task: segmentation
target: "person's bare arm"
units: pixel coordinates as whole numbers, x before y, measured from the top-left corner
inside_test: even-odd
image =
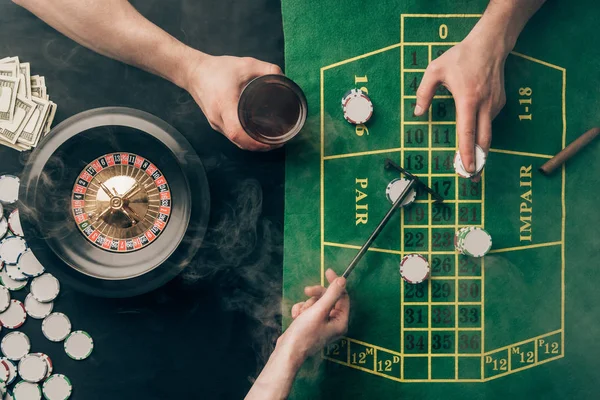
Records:
[[[484,14],[466,38],[460,43],[429,64],[417,92],[417,104],[414,111],[415,115],[420,116],[429,108],[438,86],[443,85],[452,93],[456,105],[457,117],[457,133],[461,158],[467,170],[472,173],[475,169],[474,162],[474,144],[478,144],[487,152],[490,148],[492,136],[491,123],[505,104],[504,73],[505,59],[513,48],[520,33],[529,19],[541,6],[545,0],[491,0]]]
[[[306,301],[295,304],[291,311],[293,322],[278,340],[275,350],[246,397],[246,400],[279,400],[286,399],[290,392],[297,373],[305,359],[321,350],[327,344],[345,334],[348,328],[348,322],[350,307],[350,301],[345,288],[346,284],[345,278],[337,276],[333,270],[329,269],[326,273],[326,278],[330,284],[327,289],[321,286],[310,286],[305,288],[305,294],[309,297]]]
[[[280,67],[250,58],[224,57],[217,57],[206,54],[185,45],[146,19],[127,0],[13,0],[59,31],[81,44],[101,54],[138,67],[160,76],[189,91],[202,109],[213,127],[221,132],[240,147],[251,150],[269,150],[269,146],[258,143],[245,134],[237,118],[237,100],[242,87],[251,79],[257,76],[273,73],[281,73]]]

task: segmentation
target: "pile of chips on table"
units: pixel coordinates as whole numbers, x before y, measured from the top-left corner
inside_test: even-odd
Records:
[[[51,342],[64,342],[64,349],[67,355],[75,360],[83,360],[90,356],[93,349],[93,341],[89,334],[83,331],[72,331],[70,319],[63,313],[53,312],[54,302],[60,291],[60,283],[54,276],[47,272],[28,247],[24,235],[20,222],[18,209],[12,206],[17,201],[20,182],[18,177],[10,175],[1,175],[0,180],[0,333],[1,338],[0,343],[0,386],[1,400],[37,400],[43,397],[48,400],[64,400],[70,397],[73,385],[65,375],[53,373],[53,363],[48,355],[38,352],[32,352],[30,340],[26,334],[18,330],[29,318],[42,320],[42,333]],[[12,294],[25,288],[29,282],[29,292],[23,302],[13,298]],[[13,207],[9,214],[5,207]]]
[[[48,95],[44,76],[31,75],[30,63],[21,63],[18,57],[0,58],[0,145],[20,151],[30,150],[36,146],[41,138],[49,132],[58,106],[51,101]]]

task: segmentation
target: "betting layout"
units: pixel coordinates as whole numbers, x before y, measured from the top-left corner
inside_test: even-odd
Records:
[[[370,298],[357,306],[358,312],[369,313],[368,323],[350,326],[349,335],[324,350],[326,360],[397,381],[485,381],[529,368],[563,357],[564,338],[564,174],[548,179],[535,170],[565,143],[565,69],[522,54],[512,53],[507,60],[507,104],[494,126],[494,141],[479,182],[471,182],[457,166],[456,114],[452,95],[440,86],[428,112],[420,117],[413,116],[417,89],[427,65],[465,37],[480,16],[476,15],[402,15],[400,43],[321,68],[321,280],[326,267],[347,264],[390,206],[391,183],[400,177],[382,169],[385,157],[394,160],[444,197],[444,204],[436,204],[424,191],[417,191],[413,204],[406,206],[368,250],[365,263],[377,291],[370,291]],[[495,239],[487,257],[473,257],[480,249],[472,246],[481,240],[480,232],[487,232]],[[398,278],[398,266],[401,259],[416,267],[415,280]],[[545,204],[543,212],[535,212],[534,201]],[[390,284],[390,273],[396,274],[398,284]],[[385,311],[373,311],[385,303]],[[518,284],[527,279],[526,289]],[[427,274],[423,262],[431,267]],[[510,319],[514,324],[499,323]]]

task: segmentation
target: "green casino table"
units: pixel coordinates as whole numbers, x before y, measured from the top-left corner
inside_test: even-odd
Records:
[[[493,142],[480,183],[458,177],[452,164],[457,147],[455,106],[450,92],[438,88],[431,107],[421,118],[413,116],[417,88],[428,64],[462,40],[476,23],[488,2],[413,1],[372,3],[368,7],[358,1],[283,2],[283,7],[287,74],[304,88],[309,102],[309,120],[301,138],[287,147],[284,279],[284,327],[290,324],[289,308],[302,299],[303,286],[325,283],[324,272],[328,267],[341,274],[391,206],[385,194],[387,184],[400,175],[383,167],[387,157],[416,175],[445,198],[444,204],[435,204],[428,193],[419,190],[415,203],[399,211],[392,219],[350,277],[351,319],[347,334],[324,350],[301,370],[291,398],[479,398],[593,398],[596,359],[592,352],[599,331],[596,287],[600,277],[595,261],[600,245],[596,239],[600,217],[595,200],[598,193],[599,143],[593,144],[551,176],[543,176],[537,169],[576,137],[597,123],[600,50],[589,41],[598,12],[556,3],[547,4],[529,23],[506,62],[506,105],[493,124]],[[493,237],[493,248],[483,259],[459,255],[454,248],[454,232],[464,226],[484,227]],[[354,126],[344,121],[341,99],[348,90],[358,87],[369,95],[375,108],[368,123]],[[431,278],[419,285],[406,284],[399,275],[400,258],[411,253],[423,254],[431,265]]]

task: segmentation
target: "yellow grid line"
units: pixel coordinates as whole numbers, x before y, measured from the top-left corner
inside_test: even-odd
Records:
[[[456,125],[456,121],[432,121],[431,124],[434,125]],[[429,122],[425,121],[405,121],[404,124],[407,125],[425,125]]]
[[[566,237],[565,233],[566,219],[566,201],[565,197],[566,175],[566,167],[563,163],[562,168],[561,204],[562,214],[561,238],[562,242],[561,249],[561,328],[565,330],[565,270],[566,266],[565,251],[565,243]],[[562,117],[563,125],[562,148],[566,148],[566,70],[563,69],[562,80],[563,78],[562,95]],[[565,352],[565,333],[563,332],[561,336],[561,349],[563,356]]]
[[[435,99],[451,99],[454,98],[450,95],[436,95],[432,98]],[[404,98],[407,99],[415,99],[418,97],[414,95],[405,95]]]
[[[321,244],[321,256],[320,277],[322,287],[325,283],[324,252],[324,183],[324,131],[325,127],[324,120],[324,71],[323,67],[320,71],[320,77],[321,85],[320,89],[321,111],[321,126],[320,151],[320,202],[320,216],[321,222],[320,230],[321,236],[320,240]]]
[[[556,356],[536,363],[522,367],[519,368],[515,370],[511,370],[495,375],[488,377],[483,379],[483,382],[487,382],[504,376],[509,375],[516,372],[520,372],[524,370],[538,366],[564,357],[563,353],[560,355]]]
[[[404,166],[404,82],[404,16],[400,14],[400,42],[402,46],[400,50],[400,150],[400,164]],[[404,354],[404,282],[402,276],[398,277],[400,281],[400,350],[401,354]],[[400,247],[401,255],[404,251],[404,237],[403,233],[404,221],[404,208],[400,212]],[[404,357],[400,357],[400,379],[404,379]]]
[[[411,306],[423,306],[431,304],[428,302],[410,302],[406,301],[406,306],[410,305]],[[480,302],[460,302],[460,306],[473,306],[482,305],[482,303]],[[455,305],[455,301],[450,301],[448,302],[433,302],[432,305]],[[425,330],[428,328],[418,328],[421,330]],[[447,279],[452,279],[452,277],[447,277]],[[438,278],[442,280],[442,277]],[[476,328],[479,329],[481,328]]]
[[[499,253],[517,251],[538,248],[556,246],[561,245],[564,243],[561,241],[557,241],[555,242],[549,242],[530,245],[519,246],[507,248],[498,249],[490,250],[488,254],[492,254]]]
[[[518,52],[513,51],[512,50],[510,54],[511,54],[543,65],[565,72],[565,68],[546,62],[538,59]]]
[[[444,200],[444,204],[453,204],[458,203],[465,204],[469,203],[472,204],[476,204],[481,203],[481,200],[471,200],[473,199],[465,200],[462,199],[458,200]],[[432,199],[430,200],[417,200],[413,203],[432,203],[436,201]],[[447,226],[452,227],[455,226],[450,224],[448,225],[441,225],[441,224],[438,226]],[[469,224],[469,226],[473,226],[473,224]],[[457,224],[460,225],[467,225],[465,224]]]
[[[431,317],[432,313],[432,279],[428,279],[428,299],[429,303],[428,308],[428,378],[432,379],[432,367],[431,363],[432,343]],[[432,107],[429,107],[428,112],[428,158],[428,186],[432,187],[432,180],[431,176],[432,170],[432,123]],[[432,251],[432,202],[429,202],[428,207],[429,218],[428,219],[428,250]],[[428,66],[432,59],[432,46],[428,45]],[[428,194],[428,199],[430,199],[432,195]]]
[[[392,354],[396,356],[401,356],[402,354],[394,350],[386,349],[385,347],[377,346],[377,345],[361,341],[361,340],[349,338],[350,337],[343,336],[342,339],[345,339],[350,343],[360,344],[361,346],[370,347],[371,347],[377,350]]]
[[[456,323],[455,330],[455,379],[458,379],[459,373],[458,342],[457,343],[458,333],[458,322],[459,320],[458,303],[456,303],[455,308],[455,319]],[[456,250],[455,255],[455,288],[458,287],[459,267],[459,254]],[[455,177],[455,202],[458,207],[459,195],[459,183],[458,174]],[[455,227],[454,225],[455,233],[459,228],[459,213],[455,206]]]
[[[540,335],[518,342],[489,351],[483,354],[484,356],[491,355],[500,352],[508,350],[516,346],[520,346],[526,344],[555,335],[562,332],[562,328],[554,331]]]
[[[413,18],[417,17],[434,18],[479,18],[483,15],[481,14],[404,14],[403,13],[404,17]],[[440,43],[438,42],[433,42],[436,43]]]
[[[396,152],[403,150],[400,148],[390,148],[392,149],[387,149],[367,151],[351,153],[348,153],[333,155],[324,156],[323,159],[326,160],[336,159],[343,158],[354,157],[367,155],[371,155]]]
[[[553,155],[551,155],[536,153],[524,152],[508,150],[500,149],[496,149],[490,148],[489,152],[493,153],[497,153],[515,155],[531,157],[542,158],[548,159],[553,158]]]
[[[401,14],[400,23],[400,42],[402,46],[400,53],[400,77],[401,81],[400,96],[400,147],[401,151],[400,156],[400,163],[403,167],[404,161],[404,90],[404,16]],[[399,278],[400,286],[400,338],[400,350],[403,355],[404,353],[404,341],[403,334],[405,326],[404,315],[404,282],[401,276]],[[404,214],[404,208],[400,212],[400,243],[401,255],[404,251],[404,246],[403,231],[405,215]],[[400,374],[400,379],[404,379],[404,357],[401,357]]]
[[[347,249],[360,250],[361,246],[326,241],[324,244],[325,246],[345,248]],[[401,251],[389,249],[384,249],[371,247],[367,250],[376,252],[393,254],[398,255],[403,255],[405,252]],[[455,251],[422,251],[418,252],[421,254],[444,255],[448,255],[455,254]],[[413,253],[411,252],[406,252],[407,253]]]
[[[451,46],[459,44],[461,42],[409,42],[405,43],[405,46],[424,46],[435,45],[442,46],[446,45]]]
[[[481,327],[482,331],[481,336],[482,372],[481,377],[484,378],[483,367],[484,363],[483,356],[485,349],[485,256],[481,260],[480,270],[481,278],[481,299],[482,304],[480,312],[481,312]],[[481,223],[484,228],[485,226],[485,186],[486,179],[485,178],[486,173],[485,168],[482,173],[480,182],[481,190]]]
[[[454,327],[431,327],[431,331],[453,331],[458,330]],[[482,329],[478,327],[464,327],[459,329],[462,331],[479,331]],[[419,331],[424,332],[428,329],[424,328],[404,328],[405,331]],[[433,305],[437,305],[437,303],[433,303]],[[448,355],[451,353],[446,353],[444,354]],[[425,303],[428,304],[432,304],[430,303]],[[461,305],[463,305],[462,302]],[[480,354],[477,355],[480,356]],[[435,354],[437,353],[432,353]]]
[[[377,54],[397,48],[402,46],[398,43],[367,53],[347,59],[322,67],[322,70],[326,70],[346,64],[357,60],[369,57],[373,55]]]

